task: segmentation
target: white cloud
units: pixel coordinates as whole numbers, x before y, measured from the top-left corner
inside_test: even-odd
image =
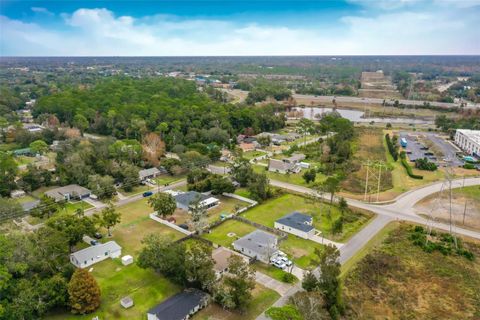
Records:
[[[2,55],[133,55],[137,56],[148,55],[301,55],[404,54],[480,54],[480,45],[477,40],[478,34],[475,27],[478,22],[475,13],[462,12],[462,19],[456,19],[458,12],[436,10],[431,12],[396,11],[372,17],[364,16],[345,16],[330,27],[305,27],[273,26],[257,23],[241,23],[224,20],[187,19],[166,15],[159,15],[137,18],[126,16],[117,17],[108,9],[79,9],[72,13],[63,15],[65,28],[61,30],[1,17],[2,33],[0,45]]]
[[[42,7],[31,7],[31,10],[36,13],[40,13],[50,15],[48,16],[52,16],[55,14],[51,12],[47,9]]]

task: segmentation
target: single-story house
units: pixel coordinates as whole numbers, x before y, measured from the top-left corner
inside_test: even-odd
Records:
[[[192,205],[195,201],[200,200],[200,206],[208,209],[213,207],[219,204],[219,200],[217,198],[194,191],[187,191],[189,192],[180,193],[174,196],[178,208],[188,211],[190,210]]]
[[[269,163],[268,170],[272,172],[283,173],[281,174],[292,173],[297,173],[301,170],[300,166],[295,163],[292,163],[286,162],[282,160],[273,159],[269,159]]]
[[[140,181],[144,181],[147,179],[151,179],[156,177],[160,175],[161,174],[160,170],[154,167],[153,168],[145,169],[139,171],[139,177]]]
[[[256,148],[255,144],[251,143],[247,143],[243,142],[239,144],[239,147],[243,152],[254,151]]]
[[[109,241],[102,244],[93,245],[87,248],[75,252],[70,255],[70,262],[79,268],[85,268],[90,266],[96,263],[104,260],[108,258],[116,258],[120,257],[122,248],[114,241]]]
[[[313,226],[313,219],[311,216],[298,212],[293,212],[275,221],[274,226],[275,228],[295,235],[305,239],[308,239],[315,235],[315,230]]]
[[[30,148],[25,148],[21,149],[18,149],[13,151],[13,155],[16,156],[27,156],[31,157],[35,156],[35,155]]]
[[[73,199],[80,200],[88,197],[91,195],[91,191],[88,189],[78,185],[74,184],[69,185],[49,190],[45,192],[45,195],[54,199],[58,202],[59,201],[67,200],[68,201]]]
[[[246,261],[244,262],[248,262],[247,258],[229,249],[219,246],[221,247],[219,247],[212,251],[212,257],[215,263],[214,268],[217,278],[220,278],[224,273],[228,272],[228,270],[229,258],[234,255],[236,255],[240,257]]]
[[[256,230],[233,242],[234,249],[249,257],[253,258],[266,263],[269,263],[270,258],[277,250],[278,241],[277,237],[272,234],[266,232],[261,230]]]
[[[299,153],[295,153],[290,156],[290,157],[282,159],[284,162],[291,163],[298,163],[306,159],[306,156],[303,154]]]
[[[147,320],[185,320],[200,310],[207,306],[210,299],[210,296],[206,293],[197,289],[186,289],[186,290],[167,299],[151,309],[147,313]]]

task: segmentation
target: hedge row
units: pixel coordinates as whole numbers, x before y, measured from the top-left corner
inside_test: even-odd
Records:
[[[403,150],[400,154],[401,162],[402,164],[405,168],[409,176],[414,179],[423,179],[423,176],[414,174],[412,169],[410,165],[407,161],[406,156],[406,154]]]
[[[385,136],[386,141],[388,149],[394,160],[395,161],[399,160],[398,159],[398,150],[394,142],[390,139],[390,135],[387,133]]]

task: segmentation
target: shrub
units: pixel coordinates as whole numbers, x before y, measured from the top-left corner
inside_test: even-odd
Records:
[[[295,282],[296,278],[297,279],[293,274],[289,273],[284,273],[282,277],[282,281],[286,283],[291,283]]]
[[[400,154],[401,162],[405,169],[406,169],[407,173],[411,178],[416,179],[423,179],[423,176],[418,175],[414,174],[412,169],[408,162],[407,163],[406,155],[404,151],[403,150]]]
[[[463,167],[466,169],[475,169],[475,166],[471,163],[465,163]]]
[[[432,162],[429,162],[427,158],[422,158],[424,159],[417,159],[415,162],[416,169],[417,168],[421,170],[434,171],[438,168],[436,164]]]
[[[388,149],[394,160],[395,161],[399,160],[398,159],[398,149],[395,143],[390,139],[390,135],[388,134],[386,134],[385,137]]]

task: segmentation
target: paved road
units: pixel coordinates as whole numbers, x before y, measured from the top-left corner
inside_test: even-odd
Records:
[[[413,208],[416,203],[425,197],[440,191],[442,188],[443,183],[440,182],[407,192],[397,197],[393,203],[387,205],[377,204],[370,204],[351,199],[346,199],[350,206],[359,208],[371,211],[377,214],[376,218],[372,221],[348,241],[345,245],[340,248],[340,263],[343,264],[352,257],[363,247],[381,230],[390,222],[396,220],[403,220],[425,225],[429,225],[442,230],[448,231],[451,227],[447,224],[435,222],[431,223],[426,219],[415,214]],[[314,190],[304,187],[274,180],[269,180],[272,185],[305,194],[311,194],[315,192]],[[452,188],[456,188],[466,186],[480,185],[480,178],[470,178],[465,180],[461,179],[452,181]],[[273,306],[281,306],[288,302],[290,296],[301,290],[301,284],[297,284],[278,300],[277,300]],[[454,232],[458,234],[478,239],[480,239],[480,232],[459,228],[455,228]],[[269,320],[263,313],[256,320]],[[328,199],[329,195],[323,195],[324,198]],[[314,270],[318,275],[318,269]]]

